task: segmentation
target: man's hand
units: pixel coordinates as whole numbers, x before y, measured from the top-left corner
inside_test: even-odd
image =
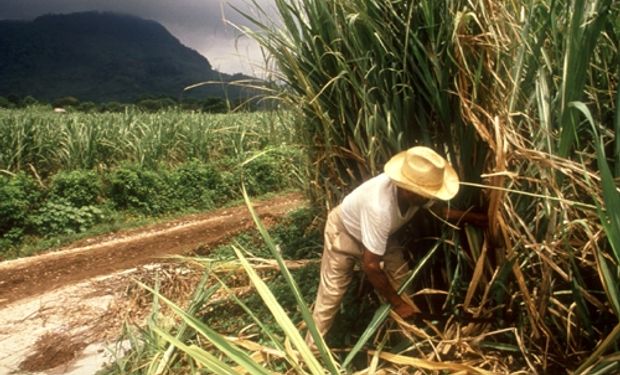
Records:
[[[394,306],[393,305],[393,309],[401,318],[406,319],[413,317],[418,311],[408,304],[403,301],[403,302],[399,303]]]
[[[488,216],[486,213],[476,212],[469,212],[465,214],[464,221],[472,224],[479,227],[486,228],[489,226]]]
[[[397,293],[393,286],[390,283],[386,275],[380,265],[381,257],[365,249],[364,250],[362,256],[362,268],[371,284],[374,286],[375,290],[393,306],[398,306],[405,303]]]
[[[380,266],[381,257],[365,249],[364,250],[362,256],[362,268],[367,275],[368,279],[378,292],[392,305],[392,309],[405,320],[412,317],[419,312],[416,308],[406,302],[399,296],[394,288],[390,283],[386,275]]]
[[[483,228],[487,228],[489,225],[487,212],[463,211],[452,208],[442,207],[440,212],[435,212],[437,213],[450,222],[457,223],[467,223]]]

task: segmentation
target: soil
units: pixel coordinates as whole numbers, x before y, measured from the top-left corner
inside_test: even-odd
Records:
[[[32,372],[50,369],[66,363],[72,360],[83,351],[87,344],[76,340],[72,337],[64,333],[56,332],[50,332],[41,336],[36,342],[32,348],[32,352],[20,365],[20,369]]]
[[[178,254],[184,254],[198,248],[209,248],[252,226],[253,222],[245,205],[218,210],[204,215],[194,215],[174,221],[116,234],[111,238],[90,240],[91,244],[85,246],[81,244],[61,251],[0,263],[0,308],[16,301],[49,291],[65,285],[131,268],[151,262],[155,259]],[[261,218],[277,217],[301,204],[303,198],[298,194],[290,194],[277,197],[271,200],[255,203],[255,209]]]
[[[79,374],[94,373],[126,348],[117,348],[116,353],[109,349],[119,335],[124,322],[138,322],[146,316],[150,301],[148,294],[136,287],[135,280],[158,280],[173,295],[189,294],[200,276],[185,265],[170,260],[171,256],[207,252],[212,248],[254,225],[246,207],[243,205],[202,214],[191,215],[168,222],[83,240],[64,249],[36,256],[0,263],[0,374]],[[286,194],[269,200],[254,202],[254,208],[267,225],[288,212],[304,204],[301,194]]]

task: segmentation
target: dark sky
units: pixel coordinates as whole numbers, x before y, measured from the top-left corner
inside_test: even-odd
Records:
[[[232,27],[226,24],[225,20],[238,25],[248,25],[247,21],[230,6],[233,5],[252,14],[256,13],[250,0],[52,0],[0,0],[0,19],[32,19],[40,15],[52,13],[59,14],[93,10],[121,12],[160,22],[184,44],[206,56],[215,69],[227,73],[235,73],[240,72],[260,76],[260,70],[263,65],[259,47],[246,37],[239,37],[239,32]],[[273,0],[254,0],[263,8],[274,15]]]

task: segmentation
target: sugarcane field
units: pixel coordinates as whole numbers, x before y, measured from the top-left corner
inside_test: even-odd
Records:
[[[612,0],[457,0],[441,1],[247,0],[86,2],[74,0],[24,0],[0,4],[0,375],[339,374],[371,375],[410,374],[620,374],[620,2]]]

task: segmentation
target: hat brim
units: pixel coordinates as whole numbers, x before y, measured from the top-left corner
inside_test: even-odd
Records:
[[[438,199],[446,201],[451,199],[458,193],[459,187],[459,179],[454,169],[448,163],[444,170],[443,183],[441,187],[437,189],[433,189],[426,186],[417,185],[414,181],[403,176],[401,172],[402,166],[405,161],[407,151],[402,151],[394,156],[385,164],[384,169],[385,174],[398,186],[404,189],[408,190],[425,197],[433,199]]]

